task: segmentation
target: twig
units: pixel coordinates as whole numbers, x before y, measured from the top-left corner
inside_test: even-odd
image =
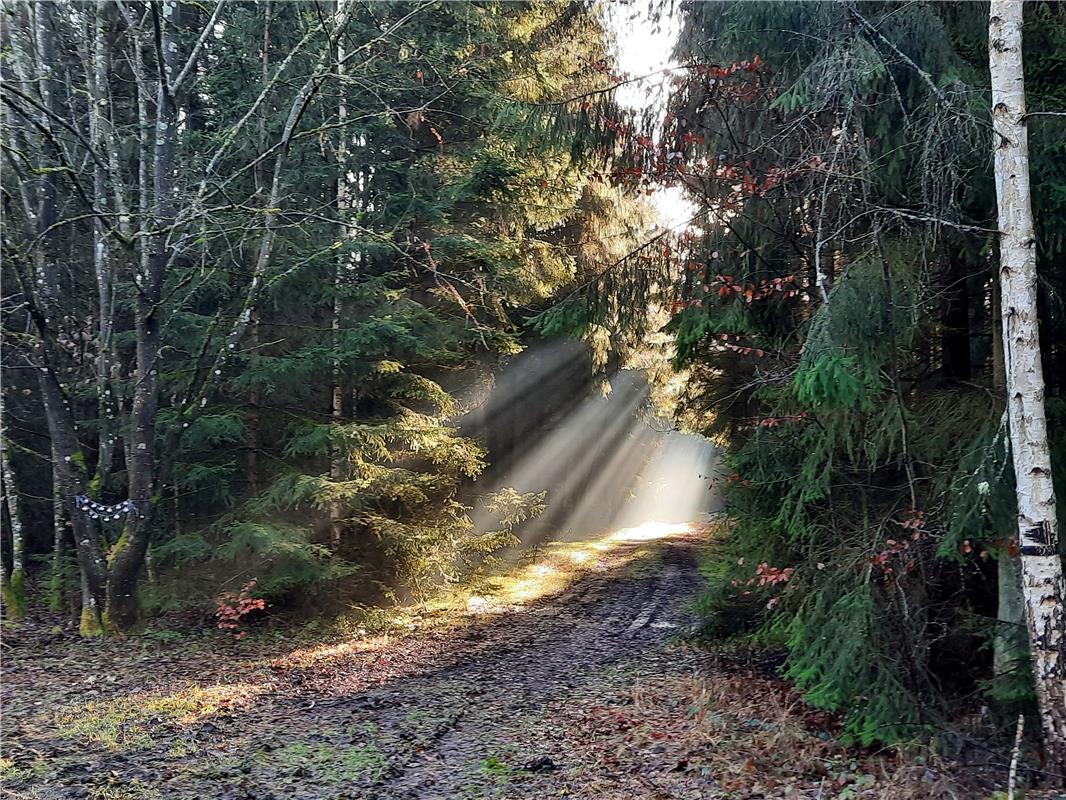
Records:
[[[1024,713],[1020,713],[1018,717],[1015,739],[1010,762],[1008,777],[1007,800],[1014,800],[1014,790],[1017,774],[1017,770],[1020,751],[1023,735],[1025,718]]]

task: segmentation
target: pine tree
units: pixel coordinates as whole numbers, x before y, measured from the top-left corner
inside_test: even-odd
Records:
[[[40,379],[34,398],[44,409],[56,472],[52,488],[72,526],[82,580],[82,630],[87,635],[129,627],[138,615],[137,587],[147,559],[163,574],[150,602],[167,603],[167,584],[198,565],[204,601],[238,568],[260,571],[259,589],[277,597],[372,566],[428,577],[453,574],[457,549],[486,549],[492,542],[474,533],[458,492],[484,464],[484,452],[450,421],[459,409],[449,390],[472,359],[485,363],[519,348],[523,317],[575,276],[584,255],[568,232],[580,214],[603,137],[578,144],[565,134],[579,110],[568,98],[607,86],[607,77],[589,66],[604,59],[604,33],[593,10],[585,5],[404,3],[127,4],[102,1],[63,13],[53,4],[6,6],[3,128],[14,144],[5,173],[5,271],[19,287],[21,306],[4,320],[8,331],[32,330],[17,341],[18,354]],[[62,575],[63,528],[56,514],[54,575]]]
[[[676,349],[675,366],[687,374],[680,421],[727,444],[727,495],[734,528],[709,568],[708,627],[725,633],[736,620],[790,648],[786,671],[814,703],[846,712],[848,733],[862,741],[911,739],[947,708],[940,673],[946,654],[977,650],[978,636],[959,616],[983,617],[996,593],[990,560],[1010,561],[1017,549],[1009,534],[1014,490],[994,381],[992,264],[987,260],[994,200],[986,156],[988,119],[984,17],[974,5],[739,3],[686,5],[673,96],[659,135],[638,121],[612,120],[627,131],[623,165],[613,175],[627,186],[684,186],[695,205],[697,232],[650,241],[552,313],[556,324],[612,324],[638,331],[665,310]],[[1041,7],[1036,35],[1055,41],[1062,12]],[[1051,177],[1055,137],[1047,134],[1035,149]],[[997,679],[990,690],[1004,701],[1026,696],[1014,688]],[[976,677],[991,674],[980,654],[965,661]],[[1051,253],[1040,253],[1037,267],[1056,282]],[[1033,190],[1054,203],[1053,178]],[[1043,357],[1054,358],[1058,334],[1051,333]]]

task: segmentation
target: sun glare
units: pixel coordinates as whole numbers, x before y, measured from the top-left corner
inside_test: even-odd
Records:
[[[604,15],[608,29],[613,35],[615,60],[618,71],[637,79],[618,88],[616,99],[621,106],[636,110],[648,109],[663,115],[670,87],[671,73],[679,67],[672,57],[679,32],[677,15],[663,14],[661,20],[652,20],[647,3],[608,3]],[[661,225],[674,230],[684,230],[696,212],[695,205],[689,201],[680,187],[658,187],[650,197]]]
[[[610,535],[609,540],[616,542],[652,541],[672,536],[691,532],[693,528],[692,523],[674,523],[655,520],[650,520],[641,524],[621,529]]]

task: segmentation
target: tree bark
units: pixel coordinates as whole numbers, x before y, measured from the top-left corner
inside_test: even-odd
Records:
[[[964,244],[952,236],[948,241],[946,257],[948,268],[941,300],[941,331],[942,375],[946,380],[969,381],[972,377],[969,323],[970,309],[967,277],[972,269]]]
[[[24,616],[26,603],[25,588],[25,546],[19,509],[18,495],[10,462],[2,398],[0,401],[0,474],[3,484],[3,501],[7,508],[10,527],[12,560],[10,573],[3,569],[2,599],[7,611],[8,619],[17,620]]]
[[[259,496],[260,487],[259,464],[261,405],[259,388],[252,388],[249,394],[249,404],[246,412],[247,426],[247,442],[246,475],[249,497]],[[268,91],[270,84],[271,28],[274,7],[270,0],[264,4],[264,15],[261,63],[261,91]],[[257,203],[262,206],[266,202],[267,186],[266,160],[261,160],[254,169]],[[256,306],[252,308],[249,329],[249,345],[252,353],[257,353],[259,346],[260,309]],[[268,146],[267,122],[269,114],[265,105],[258,123],[258,144],[261,152],[265,152]]]
[[[999,232],[1002,329],[1012,458],[1015,471],[1022,587],[1038,705],[1048,760],[1060,771],[1066,764],[1066,640],[1063,610],[1063,565],[1058,549],[1056,509],[1048,442],[1038,324],[1035,237],[1031,202],[1022,47],[1023,3],[1019,0],[993,0],[990,7],[989,52],[992,91],[993,143]]]
[[[58,481],[57,474],[53,468],[52,481],[52,505],[53,549],[49,580],[48,602],[50,610],[58,612],[63,609],[64,603],[65,578],[66,526],[63,499],[58,490]],[[54,446],[51,451],[53,461],[57,458]]]
[[[102,492],[110,472],[114,449],[116,412],[110,390],[110,360],[113,320],[112,262],[106,226],[101,218],[95,218],[93,225],[93,255],[98,297],[98,310],[96,376],[98,432],[99,441],[96,474],[93,483]],[[90,70],[87,76],[91,95],[89,107],[89,140],[98,153],[113,152],[114,142],[109,142],[105,131],[109,105],[108,75],[110,68],[110,54],[107,42],[108,7],[106,0],[97,0],[95,13],[92,17]],[[102,210],[109,194],[109,177],[103,161],[96,161],[93,173],[94,198]]]
[[[39,319],[37,324],[44,341],[41,350],[44,363],[40,368],[40,385],[47,424],[53,444],[55,485],[52,490],[61,498],[72,525],[82,579],[82,609],[79,629],[82,635],[88,637],[102,635],[106,626],[104,613],[107,581],[107,567],[98,533],[83,513],[76,507],[75,497],[85,492],[84,459],[64,394],[49,354],[47,323]]]
[[[344,64],[344,39],[338,35],[336,46],[336,66],[338,77],[339,102],[337,107],[339,130],[336,154],[337,175],[335,189],[336,209],[338,221],[338,241],[340,248],[335,261],[333,285],[334,294],[331,325],[333,350],[337,353],[344,309],[341,287],[349,280],[348,272],[352,265],[352,255],[345,245],[350,236],[350,227],[348,219],[352,212],[351,192],[348,177],[349,166],[348,162],[350,133],[345,129],[348,113],[343,80]],[[339,360],[334,360],[332,373],[331,412],[331,424],[335,427],[342,423],[345,391]],[[335,502],[330,508],[330,532],[331,546],[335,551],[340,549],[342,538],[342,525],[343,507]],[[339,483],[348,477],[344,457],[339,446],[335,443],[331,448],[330,478]],[[345,0],[336,0],[336,15],[340,20]]]
[[[165,2],[158,20],[161,63],[157,64],[157,112],[155,128],[152,193],[154,201],[152,216],[156,228],[147,270],[137,274],[136,349],[135,387],[133,395],[131,427],[132,445],[130,462],[127,466],[129,478],[129,498],[134,506],[121,537],[110,552],[107,606],[107,617],[110,624],[121,630],[131,626],[137,618],[136,585],[150,539],[155,501],[156,434],[162,289],[170,256],[170,226],[176,217],[175,192],[175,156],[178,132],[175,88],[178,82],[178,35],[180,3]]]
[[[993,643],[993,669],[996,678],[1009,683],[1019,679],[1023,661],[1021,656],[1025,651],[1027,637],[1025,633],[1025,611],[1021,588],[1022,582],[1019,559],[1011,552],[1017,548],[1015,531],[1005,531],[1002,552],[997,561],[997,623]],[[993,392],[996,397],[1006,397],[1006,380],[1003,356],[1003,338],[1000,333],[1002,322],[1001,314],[1000,289],[998,280],[993,280],[991,293],[992,321],[992,382]]]

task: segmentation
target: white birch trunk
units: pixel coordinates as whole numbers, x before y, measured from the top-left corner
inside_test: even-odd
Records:
[[[66,524],[64,504],[62,495],[58,488],[60,482],[55,468],[53,466],[52,477],[53,494],[52,501],[53,548],[49,580],[49,597],[48,602],[51,610],[58,611],[62,610],[64,603],[64,595]],[[57,449],[52,445],[51,450],[51,456],[54,462],[59,458]]]
[[[25,612],[25,602],[24,541],[17,492],[10,464],[3,414],[2,400],[0,400],[0,470],[3,480],[3,499],[7,507],[9,516],[12,550],[12,567],[10,575],[4,574],[2,598],[9,618],[13,620],[21,618]]]
[[[335,262],[332,325],[332,344],[335,353],[338,348],[343,312],[343,301],[340,289],[347,279],[346,273],[351,263],[351,255],[344,246],[350,233],[348,218],[352,212],[351,195],[348,178],[349,133],[345,128],[348,113],[343,79],[344,63],[344,39],[338,35],[336,57],[340,98],[338,109],[339,132],[337,150],[336,204],[338,219],[338,242],[341,246]],[[343,421],[344,390],[339,360],[334,360],[332,374],[331,422],[335,428]],[[341,543],[341,526],[342,508],[336,502],[330,509],[331,544],[334,550],[339,550]],[[332,446],[330,472],[332,481],[340,482],[347,477],[342,453],[337,445]],[[337,0],[336,14],[340,17],[345,0]]]
[[[1035,237],[1031,202],[1022,47],[1023,3],[1019,0],[992,0],[990,8],[989,47],[993,113],[995,177],[998,211],[1003,344],[1012,457],[1015,472],[1018,509],[1018,532],[1023,594],[1038,703],[1047,755],[1060,772],[1066,764],[1066,643],[1063,609],[1063,569],[1058,547],[1056,511],[1048,442],[1038,324]]]
[[[997,562],[997,624],[993,644],[993,665],[995,678],[1010,683],[1020,680],[1028,637],[1025,628],[1025,610],[1021,589],[1022,583],[1019,559],[1010,554],[1012,547],[1016,547],[1014,530],[1004,532],[1004,541],[1003,551]],[[998,281],[992,281],[992,320],[991,333],[993,345],[992,367],[993,371],[992,382],[993,392],[998,396],[1006,397],[1006,381],[1003,354],[1003,339],[1000,333],[1002,324],[1000,290]]]
[[[108,231],[102,219],[96,218],[93,227],[94,243],[93,250],[98,299],[98,314],[96,376],[99,434],[97,480],[102,489],[110,472],[115,440],[115,424],[116,412],[110,390],[110,355],[114,313],[112,283],[112,264],[108,241]],[[98,153],[107,153],[114,159],[114,145],[106,134],[109,110],[108,74],[110,69],[110,56],[107,45],[107,5],[105,0],[97,0],[95,13],[92,17],[90,70],[87,79],[90,89],[89,120],[89,135],[91,143]],[[107,198],[110,178],[103,163],[97,162],[94,169],[94,196],[102,210]]]

